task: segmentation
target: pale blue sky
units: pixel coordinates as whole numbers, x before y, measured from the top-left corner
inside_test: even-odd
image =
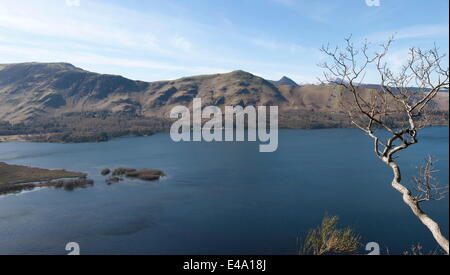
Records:
[[[301,83],[315,82],[321,71],[317,66],[323,58],[318,49],[325,43],[340,44],[345,36],[352,34],[357,41],[366,38],[379,44],[391,34],[397,33],[397,39],[389,59],[393,66],[400,66],[410,46],[431,47],[435,41],[442,51],[447,52],[449,44],[449,0],[380,0],[380,6],[368,6],[365,0],[109,0],[0,0],[0,63],[9,63],[35,61],[44,62],[68,62],[85,69],[101,73],[118,74],[134,79],[150,81],[177,78],[190,75],[220,73],[239,69],[248,71],[269,79],[279,79],[284,74]],[[375,80],[375,75],[368,75],[366,83]]]

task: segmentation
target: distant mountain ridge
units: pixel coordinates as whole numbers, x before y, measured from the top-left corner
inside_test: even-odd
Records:
[[[276,81],[269,81],[273,84],[279,86],[284,85],[289,86],[293,86],[297,87],[299,86],[296,82],[289,78],[285,76],[283,76],[280,80]]]
[[[99,74],[86,71],[67,63],[22,63],[1,65],[0,76],[0,120],[18,122],[41,116],[52,116],[70,113],[107,110],[118,113],[129,113],[142,116],[167,116],[171,108],[176,105],[190,105],[194,97],[201,97],[205,105],[282,105],[288,103],[276,87],[268,81],[243,71],[236,71],[226,74],[222,74],[188,77],[171,81],[147,82],[130,80],[120,76]]]
[[[168,118],[171,109],[178,105],[191,106],[193,98],[201,97],[204,105],[215,105],[220,107],[241,105],[246,106],[279,106],[281,114],[286,114],[292,111],[334,113],[338,111],[339,90],[332,86],[309,85],[301,86],[285,76],[280,81],[272,82],[244,71],[235,71],[224,74],[207,75],[187,77],[170,81],[147,82],[130,80],[121,76],[100,74],[86,71],[67,63],[21,63],[19,64],[0,64],[0,120],[14,123],[60,116],[66,114],[107,111],[113,113],[131,116]],[[438,101],[440,110],[448,110],[448,95],[440,95]]]

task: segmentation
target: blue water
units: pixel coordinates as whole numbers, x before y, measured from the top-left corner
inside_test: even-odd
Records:
[[[304,237],[308,230],[318,224],[326,213],[341,216],[341,225],[353,227],[363,238],[363,242],[379,242],[383,253],[397,254],[420,242],[427,250],[435,250],[436,244],[427,229],[414,217],[403,203],[399,194],[390,187],[391,173],[373,154],[372,141],[357,130],[345,129],[323,130],[281,130],[279,151],[271,154],[261,154],[257,143],[173,143],[167,134],[160,134],[150,137],[117,139],[107,143],[75,144],[0,143],[0,161],[23,165],[86,172],[95,182],[95,187],[68,192],[62,190],[46,189],[0,197],[0,254],[65,254],[65,244],[78,241],[84,254],[296,254],[298,238]],[[406,180],[412,177],[418,164],[429,154],[438,156],[439,181],[449,183],[449,144],[448,127],[424,129],[420,137],[420,144],[404,152],[399,160]],[[101,169],[118,167],[147,168],[160,168],[169,176],[158,182],[127,181],[109,186],[99,174]],[[440,223],[448,237],[449,206],[448,199],[426,205],[425,209]]]

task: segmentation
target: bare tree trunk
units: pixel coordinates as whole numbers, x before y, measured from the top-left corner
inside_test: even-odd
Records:
[[[433,220],[421,209],[419,204],[414,198],[411,194],[410,190],[401,184],[402,177],[400,169],[398,165],[394,162],[387,159],[382,160],[387,164],[393,169],[394,177],[392,184],[393,188],[400,192],[403,196],[404,202],[409,206],[416,217],[430,230],[434,237],[437,242],[446,253],[449,256],[449,242],[446,238],[442,233],[440,228],[438,224]]]
[[[350,37],[345,39],[346,43],[344,48],[326,46],[321,49],[331,60],[332,64],[325,62],[320,66],[325,70],[324,75],[327,83],[332,83],[343,88],[351,94],[350,102],[341,96],[342,110],[348,112],[353,124],[372,138],[375,142],[374,151],[379,158],[393,169],[394,176],[392,187],[402,194],[404,202],[408,205],[416,217],[430,230],[438,244],[449,254],[449,242],[442,233],[439,225],[424,213],[420,206],[422,202],[442,199],[445,192],[431,183],[429,177],[415,183],[419,195],[415,195],[405,186],[401,184],[402,177],[399,166],[392,160],[394,155],[410,146],[418,143],[418,132],[430,122],[425,115],[433,109],[430,104],[441,90],[448,89],[450,76],[449,68],[444,68],[443,64],[446,56],[439,54],[437,47],[430,50],[423,50],[419,48],[410,49],[409,57],[398,74],[389,67],[386,58],[394,38],[389,39],[387,43],[381,46],[381,51],[370,54],[370,45],[367,41],[362,44],[361,48],[356,49]],[[369,66],[374,66],[380,74],[381,85],[366,95],[360,87]],[[380,128],[390,133],[391,138],[383,138],[376,135],[375,131]],[[415,85],[421,88],[417,89],[409,88]],[[353,112],[359,113],[356,117]],[[398,126],[392,128],[393,124]]]

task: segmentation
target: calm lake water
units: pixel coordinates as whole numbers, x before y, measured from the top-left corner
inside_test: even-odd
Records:
[[[0,161],[29,166],[85,172],[96,182],[94,187],[71,192],[47,189],[0,197],[0,254],[65,254],[65,244],[78,241],[84,254],[296,254],[298,238],[304,237],[308,230],[318,224],[326,213],[340,216],[342,226],[352,226],[363,238],[364,242],[379,242],[384,253],[388,248],[391,254],[399,253],[420,242],[428,251],[437,248],[430,234],[403,203],[400,195],[390,187],[391,171],[376,159],[373,153],[371,140],[358,131],[349,129],[331,129],[327,130],[281,130],[279,151],[269,154],[259,153],[258,143],[173,143],[168,134],[160,134],[150,137],[117,139],[107,143],[75,144],[0,143]],[[447,126],[424,129],[420,137],[420,144],[403,153],[400,160],[406,181],[416,172],[415,167],[429,154],[438,156],[439,181],[449,183],[449,139]],[[109,186],[105,182],[105,178],[99,175],[102,168],[160,168],[169,176],[158,182],[127,181]],[[448,237],[449,207],[448,199],[428,205],[424,208],[439,222]]]

